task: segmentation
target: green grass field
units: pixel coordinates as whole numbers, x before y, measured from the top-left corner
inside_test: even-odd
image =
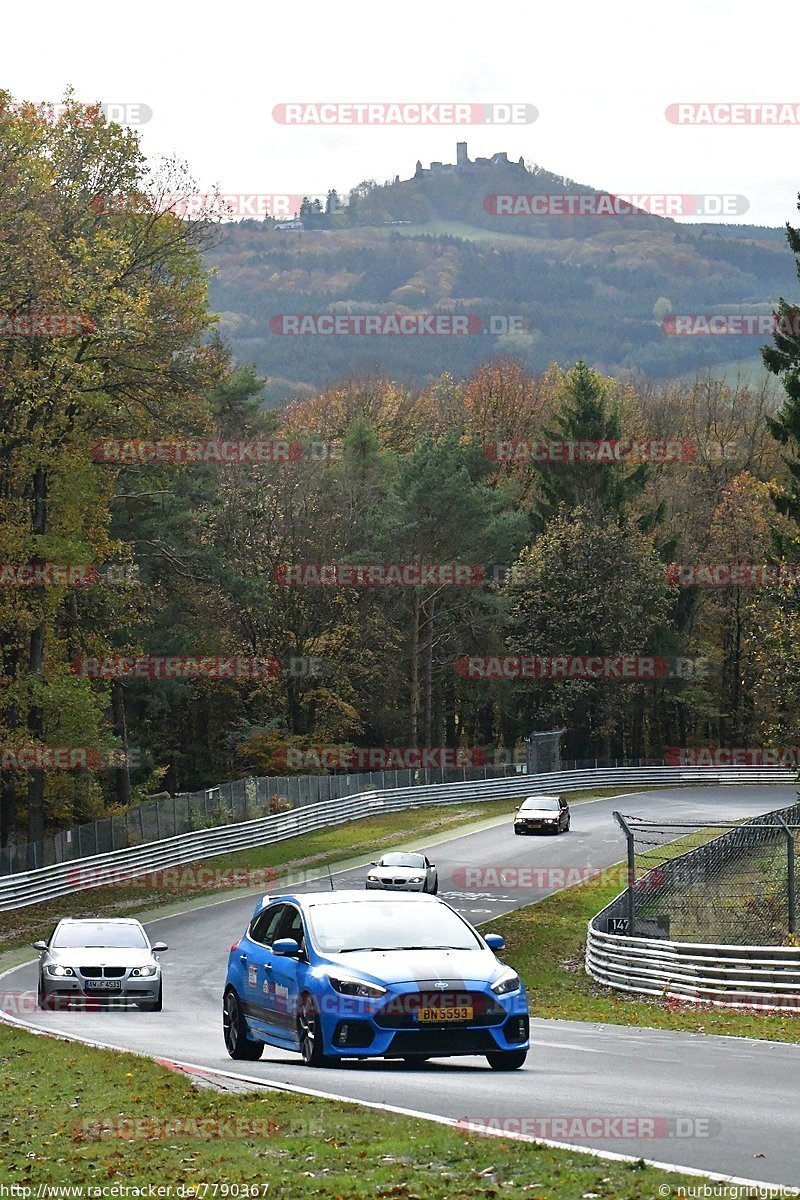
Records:
[[[375,1200],[381,1196],[407,1200],[474,1200],[501,1196],[513,1200],[574,1200],[582,1196],[654,1200],[660,1187],[692,1184],[691,1178],[632,1163],[609,1162],[581,1153],[464,1132],[430,1122],[352,1105],[276,1091],[224,1094],[195,1087],[189,1079],[142,1057],[100,1050],[0,1026],[0,1106],[4,1115],[0,1143],[0,1181],[36,1190],[40,1184],[91,1186],[112,1185],[184,1188],[171,1195],[214,1200],[257,1196],[280,1200]],[[321,1082],[310,1070],[302,1081],[312,1087]],[[434,1066],[420,1068],[420,1086],[426,1073],[437,1070]],[[25,1200],[26,1193],[19,1190],[11,1194]]]

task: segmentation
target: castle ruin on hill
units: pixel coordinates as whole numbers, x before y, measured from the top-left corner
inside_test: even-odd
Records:
[[[524,161],[522,155],[517,162],[511,162],[506,152],[500,152],[488,157],[480,157],[470,161],[468,155],[466,142],[457,142],[456,164],[445,164],[441,162],[432,161],[429,168],[423,168],[421,162],[417,160],[414,178],[419,179],[426,177],[480,170],[484,170],[495,167],[518,167],[525,170]]]

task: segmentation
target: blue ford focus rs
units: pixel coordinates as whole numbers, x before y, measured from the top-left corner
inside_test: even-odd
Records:
[[[231,950],[223,999],[223,1034],[231,1058],[258,1060],[266,1044],[299,1052],[308,1066],[328,1066],[343,1058],[401,1058],[415,1064],[433,1056],[484,1055],[494,1070],[512,1070],[523,1065],[529,1048],[529,1018],[525,989],[516,973],[494,956],[505,944],[499,935],[482,936],[443,900],[427,894],[342,891],[266,897],[258,903],[246,932]]]

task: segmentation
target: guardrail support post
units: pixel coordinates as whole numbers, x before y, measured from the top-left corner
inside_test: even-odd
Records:
[[[788,932],[793,935],[796,931],[796,902],[795,883],[794,846],[793,833],[780,814],[776,814],[778,821],[785,831],[787,838],[787,892],[788,914]]]
[[[619,812],[615,811],[611,814],[625,834],[627,846],[627,900],[629,936],[635,936],[635,910],[634,895],[635,873],[635,842],[633,833]]]

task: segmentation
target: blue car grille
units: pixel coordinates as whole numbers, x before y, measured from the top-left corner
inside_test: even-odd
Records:
[[[415,1031],[401,1031],[395,1034],[384,1056],[422,1054],[434,1055],[471,1054],[481,1054],[498,1050],[498,1045],[489,1030],[449,1027],[445,1029],[422,1029]]]

